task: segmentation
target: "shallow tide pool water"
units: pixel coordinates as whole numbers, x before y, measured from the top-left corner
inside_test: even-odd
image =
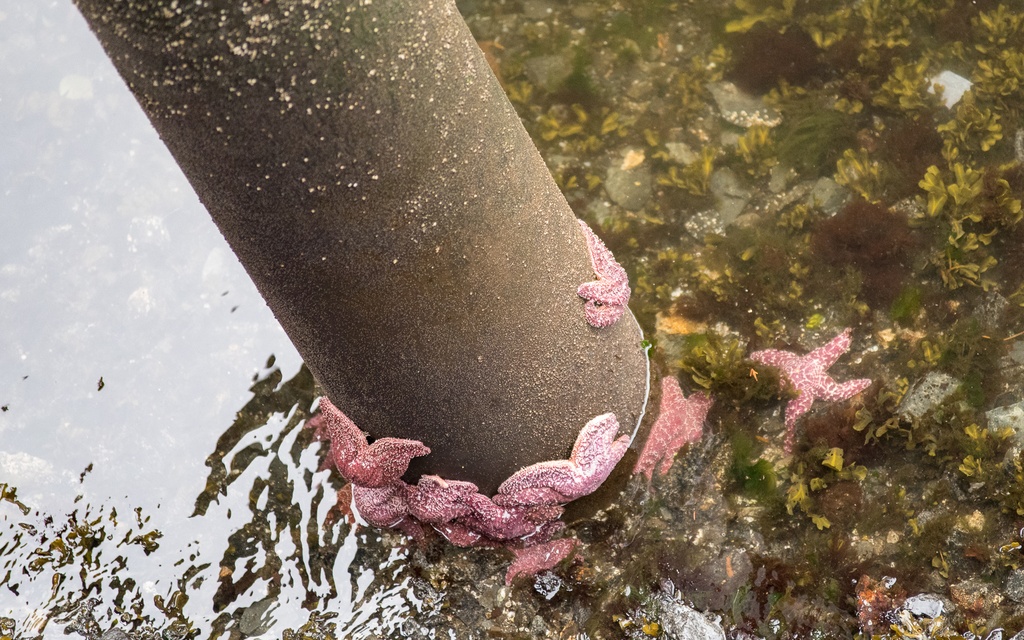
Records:
[[[319,394],[315,382],[70,1],[14,0],[0,15],[0,638],[180,638],[762,638],[1012,638],[1024,629],[1024,126],[1024,6],[993,1],[727,2],[587,2],[466,0],[458,6],[575,212],[598,232],[630,273],[633,311],[651,340],[655,375],[677,377],[686,394],[705,390],[716,398],[701,439],[682,450],[670,472],[647,482],[624,477],[565,516],[581,551],[551,571],[504,585],[508,551],[455,548],[433,537],[419,543],[354,522],[337,477],[321,467],[321,446],[303,426]],[[853,343],[828,371],[838,381],[869,378],[872,386],[848,400],[817,403],[797,422],[792,450],[786,448],[785,408],[798,394],[778,371],[749,356],[768,347],[805,355],[850,328]]]

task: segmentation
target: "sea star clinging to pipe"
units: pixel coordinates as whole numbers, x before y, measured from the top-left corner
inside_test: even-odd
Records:
[[[578,221],[586,239],[593,270],[597,276],[597,280],[587,282],[580,285],[577,290],[578,296],[585,299],[584,311],[587,322],[593,327],[600,328],[612,325],[623,315],[630,297],[627,272],[615,259],[611,252],[583,220]]]
[[[791,352],[773,349],[760,350],[750,354],[751,359],[764,365],[778,368],[800,394],[788,403],[785,414],[786,436],[784,448],[787,453],[792,452],[795,439],[795,427],[797,419],[809,410],[814,400],[819,399],[834,402],[845,400],[864,390],[873,382],[869,379],[858,379],[840,383],[835,382],[826,372],[840,356],[849,350],[851,342],[851,329],[847,328],[828,343],[801,357]]]
[[[353,503],[364,519],[375,526],[396,526],[413,535],[423,532],[420,525],[429,525],[457,546],[500,545],[519,541],[531,543],[545,542],[564,525],[558,519],[562,512],[561,504],[590,493],[604,481],[621,458],[628,444],[628,436],[617,436],[618,423],[613,414],[604,414],[593,419],[581,430],[569,460],[548,461],[529,466],[509,478],[494,499],[479,493],[475,484],[427,475],[420,478],[417,485],[409,485],[401,479],[413,457],[429,453],[429,449],[417,441],[384,438],[368,445],[365,434],[325,397],[321,399],[321,414],[309,421],[319,438],[330,440],[329,462],[352,484]]]
[[[608,476],[629,445],[629,436],[617,436],[619,425],[613,413],[607,413],[591,419],[581,431],[568,460],[546,461],[525,467],[511,476],[500,485],[494,500],[498,505],[515,505],[559,504],[570,501],[593,492]]]
[[[365,434],[345,415],[325,398],[322,402],[322,422],[317,431],[318,436],[330,441],[331,455],[329,459],[344,477],[359,486],[374,488],[386,487],[402,476],[413,458],[429,454],[431,450],[418,441],[393,438],[383,438],[368,445]]]

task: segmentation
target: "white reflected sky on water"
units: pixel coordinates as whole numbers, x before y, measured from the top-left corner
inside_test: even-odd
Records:
[[[230,495],[204,519],[187,519],[208,475],[203,461],[248,398],[252,377],[273,353],[287,380],[297,371],[302,361],[70,1],[17,0],[0,5],[0,404],[8,409],[0,414],[0,481],[17,487],[21,501],[59,519],[79,505],[104,505],[126,515],[139,506],[164,535],[158,554],[132,557],[131,574],[139,583],[152,582],[151,593],[167,593],[175,577],[174,559],[200,550],[195,564],[211,562],[215,571],[232,523],[222,516],[232,504],[245,511],[248,497],[244,489]],[[14,594],[0,587],[0,611],[28,611],[46,601],[45,591]],[[0,507],[0,523],[16,512]],[[94,468],[80,484],[80,476],[90,463]],[[61,636],[52,624],[45,635]],[[340,556],[336,573],[348,564]],[[215,589],[215,575],[203,592]]]

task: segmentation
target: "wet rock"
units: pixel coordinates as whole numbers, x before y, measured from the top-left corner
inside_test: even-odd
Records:
[[[101,637],[101,640],[130,640],[130,636],[122,630],[115,628],[113,628],[104,633]]]
[[[1017,340],[1012,343],[1008,356],[1015,364],[1024,365],[1024,340]]]
[[[599,226],[612,216],[612,205],[605,200],[593,199],[587,206],[586,210],[590,218],[596,221]]]
[[[631,157],[635,157],[635,151],[627,150],[621,158],[615,158],[607,172],[604,185],[610,199],[615,203],[628,210],[635,211],[640,209],[650,200],[652,193],[652,177],[649,167],[644,164],[634,165],[629,161]]]
[[[561,590],[563,586],[563,580],[549,570],[536,576],[534,582],[534,590],[546,600],[551,600]]]
[[[987,411],[985,415],[989,429],[997,431],[1006,427],[1012,428],[1018,438],[1024,439],[1024,402],[1020,402],[1015,404],[999,407]]]
[[[919,419],[938,406],[958,389],[960,381],[945,373],[932,371],[911,388],[901,402],[898,409],[899,418],[906,420]]]
[[[546,20],[551,18],[554,10],[550,2],[543,0],[525,0],[522,5],[524,17],[530,20]]]
[[[688,165],[696,161],[699,157],[697,153],[687,144],[680,142],[667,142],[665,146],[671,161],[683,165]]]
[[[985,297],[982,303],[973,314],[984,329],[989,330],[996,329],[1000,324],[1007,308],[1009,307],[1009,301],[1003,296],[995,292],[989,292]]]
[[[742,184],[732,169],[724,168],[715,171],[710,177],[709,189],[716,202],[716,207],[721,223],[726,226],[732,223],[748,204],[751,198],[751,191]]]
[[[547,637],[549,631],[548,626],[543,617],[539,615],[535,615],[530,624],[530,631],[533,636],[539,638]]]
[[[481,608],[485,611],[502,607],[506,602],[510,593],[510,588],[504,585],[502,581],[496,578],[489,578],[478,584],[479,590],[477,596],[477,600]]]
[[[827,215],[831,216],[838,212],[850,198],[850,191],[830,178],[824,177],[816,181],[807,197],[807,205],[812,206],[817,206]]]
[[[941,597],[931,594],[920,594],[908,598],[904,604],[904,608],[914,616],[933,619],[941,615],[944,609],[944,603]]]
[[[709,234],[723,234],[725,228],[717,212],[712,210],[696,212],[685,221],[683,226],[692,237],[702,242],[704,237]]]
[[[897,583],[896,579],[885,575],[879,581],[867,575],[862,575],[858,582],[856,588],[858,622],[862,633],[873,635],[877,632],[887,630],[896,619],[898,612],[902,608],[906,598],[905,592]]]
[[[1014,404],[991,409],[985,413],[987,425],[990,431],[995,432],[1008,428],[1012,430],[1013,434],[1010,438],[1010,446],[1004,457],[1004,464],[1011,468],[1020,453],[1024,448],[1024,402],[1019,402]]]
[[[713,621],[703,614],[687,606],[668,594],[662,593],[660,597],[661,613],[659,621],[666,639],[677,640],[725,640],[725,633],[717,619]]]
[[[403,638],[408,638],[412,640],[426,640],[431,637],[430,630],[425,627],[414,619],[411,618],[404,620],[400,627]]]
[[[54,618],[54,622],[66,623],[64,630],[65,635],[75,633],[91,640],[95,640],[101,637],[101,628],[94,616],[94,610],[100,603],[99,598],[91,597],[82,600]]]
[[[535,57],[526,61],[524,69],[529,81],[536,86],[548,92],[556,91],[569,77],[573,71],[572,59],[566,55],[548,55]]]
[[[640,68],[638,78],[630,84],[626,91],[626,96],[631,100],[638,102],[642,102],[651,99],[655,91],[655,86],[652,80],[652,75],[646,74]],[[637,47],[637,54],[640,55],[639,47]],[[643,66],[648,63],[642,63]]]
[[[1013,571],[1008,575],[1004,584],[1004,591],[1007,597],[1013,601],[1019,603],[1024,603],[1024,569],[1018,569]]]
[[[771,127],[777,125],[781,120],[781,116],[777,110],[769,106],[759,97],[752,96],[742,91],[730,82],[719,82],[708,85],[708,89],[717,105],[724,120],[734,125],[747,128],[758,124]]]
[[[780,194],[786,189],[791,179],[797,175],[789,166],[778,164],[770,168],[768,188],[772,194]]]
[[[972,578],[949,586],[949,591],[951,598],[960,611],[970,616],[976,616],[983,615],[987,612],[995,611],[1003,599],[1003,595],[994,590],[991,586],[976,578]]]
[[[929,80],[930,92],[935,93],[935,85],[942,86],[942,99],[944,104],[947,108],[951,108],[960,100],[964,93],[971,88],[972,82],[968,79],[948,69],[940,72],[934,76]]]
[[[270,607],[276,600],[272,597],[268,597],[249,606],[242,615],[239,624],[239,629],[244,636],[252,636],[261,635],[267,632],[273,624],[274,620],[268,616],[265,615]]]

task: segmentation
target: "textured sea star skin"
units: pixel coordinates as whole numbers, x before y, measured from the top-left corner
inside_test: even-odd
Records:
[[[577,540],[570,538],[563,538],[519,549],[514,549],[515,559],[508,568],[505,578],[505,584],[509,586],[518,575],[534,575],[542,571],[549,570],[573,553],[577,545]]]
[[[584,311],[587,322],[593,327],[600,328],[612,325],[623,315],[631,294],[626,271],[615,259],[612,253],[583,220],[578,221],[586,239],[593,270],[597,276],[597,280],[587,282],[580,285],[577,290],[578,296],[585,299]]]
[[[415,491],[410,491],[408,496],[409,512],[420,521],[429,524],[443,524],[460,517],[469,515],[473,510],[468,502],[471,496],[477,493],[477,486],[471,482],[448,481],[438,476],[426,475],[421,477]]]
[[[634,468],[633,474],[643,474],[650,483],[655,472],[660,476],[666,474],[670,468],[679,449],[686,444],[699,440],[703,433],[703,424],[714,400],[705,393],[695,393],[685,398],[678,380],[673,376],[665,376],[661,381],[662,391],[659,415],[652,427]]]
[[[378,527],[389,527],[397,525],[406,518],[408,511],[404,483],[396,482],[384,487],[378,488],[360,486],[352,482],[352,494],[353,500],[361,516],[369,523]]]
[[[537,463],[521,469],[500,485],[494,501],[501,505],[532,505],[565,503],[592,492],[606,479],[625,452],[629,444],[629,437],[625,435],[616,437],[620,426],[614,414],[606,413],[594,418],[586,424],[579,434],[569,459]]]
[[[799,392],[799,396],[788,403],[785,415],[786,432],[785,451],[791,454],[795,439],[795,427],[797,419],[809,410],[815,398],[831,402],[843,401],[866,389],[873,382],[869,379],[857,379],[841,383],[835,382],[825,371],[835,363],[838,358],[849,350],[851,342],[851,329],[847,328],[828,343],[803,356],[799,356],[790,352],[772,349],[757,351],[750,354],[751,359],[764,365],[778,368]]]
[[[365,434],[345,415],[325,398],[321,402],[322,409],[322,423],[318,430],[318,436],[331,441],[331,459],[338,471],[347,479],[359,486],[377,488],[385,487],[397,480],[404,474],[413,458],[431,453],[430,449],[417,441],[393,438],[383,438],[368,446]]]
[[[614,414],[604,414],[589,421],[580,432],[569,460],[548,461],[526,467],[503,483],[494,499],[479,493],[476,484],[428,475],[422,476],[416,485],[410,485],[401,479],[412,458],[429,453],[430,449],[417,441],[386,438],[367,444],[366,435],[324,396],[320,403],[321,413],[309,420],[308,426],[315,429],[317,437],[331,442],[327,466],[333,465],[350,483],[352,502],[363,518],[373,526],[398,528],[415,538],[423,537],[423,525],[429,525],[457,546],[502,546],[513,548],[546,543],[565,526],[558,519],[563,511],[561,504],[590,493],[604,481],[624,454],[629,442],[629,436],[616,437],[619,426]],[[575,547],[575,541],[551,546],[552,551],[568,549],[548,566],[537,569],[550,568]],[[516,568],[516,574],[527,572],[537,561],[527,553]]]

